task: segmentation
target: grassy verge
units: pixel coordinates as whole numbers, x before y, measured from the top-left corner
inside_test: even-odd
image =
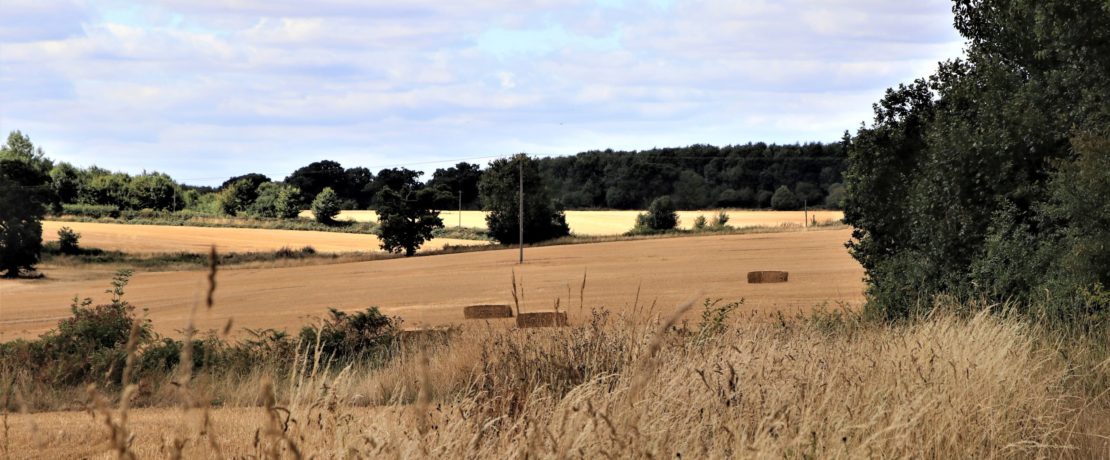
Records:
[[[1093,458],[1110,450],[1110,401],[1106,396],[1110,362],[1092,352],[1091,342],[1078,342],[1026,320],[999,314],[939,314],[898,325],[868,322],[850,313],[827,313],[799,320],[753,321],[730,318],[743,304],[705,301],[700,322],[680,325],[677,312],[614,315],[603,309],[574,311],[571,327],[528,329],[464,326],[464,333],[403,338],[398,329],[370,327],[383,322],[380,316],[330,317],[321,327],[293,336],[266,330],[241,343],[152,341],[118,326],[108,349],[69,355],[47,346],[5,344],[0,374],[6,411],[84,410],[70,414],[6,415],[5,437],[15,453],[67,457],[91,456],[112,451],[122,456],[251,457],[348,456],[506,458],[616,457],[620,458],[837,457],[983,458],[1000,457]],[[93,372],[86,357],[102,355],[116,364],[100,363],[108,372]],[[49,419],[56,437],[43,438],[35,423]],[[101,434],[79,444],[65,440],[90,430]],[[60,343],[72,343],[73,331],[94,330],[70,327]],[[57,364],[84,374],[49,372]],[[37,350],[51,354],[24,365]],[[360,350],[366,336],[380,341]],[[37,442],[35,450],[19,449]]]
[[[94,265],[127,267],[143,271],[193,270],[207,267],[211,262],[208,254],[185,252],[140,254],[106,250],[95,248],[80,248],[76,254],[62,254],[57,241],[45,243],[41,256],[41,263],[57,266],[83,266]],[[282,248],[276,251],[258,252],[230,252],[218,254],[218,263],[222,266],[230,266],[265,263],[302,261],[316,263],[333,263],[375,260],[392,257],[388,254],[373,252],[328,253],[319,253],[309,245],[301,248]]]

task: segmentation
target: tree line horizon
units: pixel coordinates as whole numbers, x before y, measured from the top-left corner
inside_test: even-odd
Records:
[[[644,210],[656,197],[669,196],[678,210],[718,208],[768,208],[787,210],[815,207],[840,208],[845,195],[842,179],[846,159],[840,143],[767,144],[760,141],[721,147],[703,144],[645,150],[591,150],[568,156],[535,157],[538,180],[559,209],[593,209]],[[447,168],[438,168],[422,182],[425,172],[402,167],[384,168],[376,172],[362,166],[344,167],[340,162],[323,159],[298,168],[282,179],[253,172],[230,177],[218,186],[188,185],[158,171],[133,174],[92,166],[81,168],[66,162],[49,163],[49,182],[60,204],[113,207],[117,210],[194,211],[217,214],[269,217],[294,217],[299,210],[310,209],[312,201],[326,188],[332,188],[343,210],[374,210],[383,205],[381,194],[386,187],[396,190],[412,180],[438,192],[431,205],[438,210],[482,210],[479,182],[490,167],[464,161]],[[29,136],[15,130],[8,141],[34,148]],[[282,200],[289,209],[274,208]]]

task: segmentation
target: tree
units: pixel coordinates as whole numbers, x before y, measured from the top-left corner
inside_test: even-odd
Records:
[[[706,182],[702,176],[691,170],[684,170],[679,175],[678,179],[674,185],[674,197],[675,205],[679,208],[692,210],[704,208],[707,204],[708,198],[708,190]]]
[[[787,186],[783,185],[777,189],[771,199],[771,207],[776,210],[794,210],[799,208],[801,204],[795,195]]]
[[[293,186],[287,184],[271,182],[267,182],[259,185],[257,198],[248,209],[248,213],[255,216],[286,219],[295,218],[299,215],[300,207],[298,201],[300,190]]]
[[[232,177],[223,182],[217,189],[222,190],[233,184],[242,180],[248,181],[251,185],[251,189],[254,190],[258,189],[263,183],[271,182],[271,180],[268,176],[258,173],[248,173],[248,174]]]
[[[641,231],[652,231],[657,232],[671,230],[677,226],[678,222],[678,216],[673,202],[669,196],[663,196],[652,201],[646,213],[638,214],[636,228]]]
[[[844,202],[846,198],[846,193],[843,184],[835,183],[829,187],[827,196],[825,202],[826,206],[833,209],[844,209]]]
[[[340,210],[339,198],[335,191],[329,187],[325,187],[315,198],[312,203],[311,209],[317,222],[327,224],[331,224],[335,222],[335,218],[338,214]]]
[[[479,184],[482,174],[479,165],[461,162],[450,168],[439,168],[433,174],[427,185],[443,192],[444,198],[437,206],[438,209],[454,209],[458,204],[458,200],[461,192],[463,209],[480,209],[481,205],[479,193]]]
[[[503,244],[516,244],[520,241],[518,230],[520,216],[518,203],[519,195],[518,191],[523,171],[524,203],[524,243],[534,243],[569,235],[569,231],[563,211],[551,200],[539,171],[537,161],[519,153],[510,159],[499,159],[491,162],[483,175],[479,184],[480,194],[484,209],[489,212],[486,219],[491,237]]]
[[[345,181],[343,185],[344,189],[338,192],[342,196],[354,202],[354,208],[359,209],[367,209],[372,203],[374,193],[372,186],[375,178],[373,173],[368,169],[364,167],[348,168],[345,172]]]
[[[135,209],[155,209],[162,210],[171,209],[174,205],[177,189],[177,185],[167,174],[155,173],[145,173],[133,177],[128,184],[128,195],[131,207]]]
[[[428,187],[424,187],[413,179],[398,190],[387,186],[379,194],[377,213],[380,225],[381,249],[391,253],[404,253],[406,257],[414,255],[416,251],[424,242],[433,238],[432,231],[437,228],[444,228],[438,212],[433,210],[438,192]]]
[[[334,192],[338,190],[346,190],[347,173],[338,162],[327,160],[315,162],[298,169],[285,178],[284,182],[299,188],[302,193],[302,202],[307,202],[314,197],[318,196],[325,188],[332,188]]]
[[[69,163],[62,162],[55,165],[50,173],[52,185],[60,203],[77,203],[78,195],[83,186],[83,176],[80,170]]]
[[[61,253],[69,255],[79,254],[81,251],[79,245],[80,233],[76,232],[69,227],[62,226],[57,233],[59,240],[59,249]]]
[[[933,305],[937,295],[1011,303],[1046,320],[1087,327],[1110,322],[1110,296],[1104,291],[1110,248],[1105,231],[1105,160],[1100,159],[1110,137],[1110,42],[1110,10],[1096,0],[955,0],[955,26],[967,40],[966,58],[942,62],[931,76],[892,89],[874,106],[875,120],[844,140],[849,168],[844,172],[846,221],[853,226],[852,254],[863,265],[868,282],[868,312],[887,319],[905,318]]]
[[[49,174],[53,163],[46,159],[41,149],[35,148],[30,139],[18,131],[10,133],[7,141],[0,149],[0,268],[6,277],[17,277],[23,269],[32,269],[39,260],[42,244],[42,228],[41,221],[45,214],[47,206],[53,202],[56,196],[53,191]]]
[[[241,179],[224,188],[218,193],[217,200],[217,205],[220,212],[225,215],[234,216],[246,214],[253,204],[257,197],[257,193],[249,179]]]

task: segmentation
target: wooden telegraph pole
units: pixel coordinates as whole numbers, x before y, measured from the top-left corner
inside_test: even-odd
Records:
[[[462,191],[460,186],[459,195],[459,204],[458,227],[461,228],[462,226],[462,202],[463,204]]]
[[[809,223],[808,212],[808,205],[807,200],[803,200],[804,214],[804,228],[808,228]]]
[[[519,245],[519,264],[523,264],[524,258],[523,244],[524,236],[524,203],[523,180],[523,153],[518,157],[519,171],[519,190],[518,194],[519,202],[518,215],[519,233],[519,237],[518,241]]]

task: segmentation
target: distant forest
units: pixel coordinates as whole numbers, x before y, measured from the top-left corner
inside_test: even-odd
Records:
[[[566,209],[645,209],[654,198],[669,196],[680,210],[720,207],[798,209],[803,206],[841,208],[845,193],[841,182],[846,160],[841,143],[813,143],[786,145],[751,143],[724,147],[705,145],[637,151],[589,151],[570,156],[537,158],[541,181],[557,204]],[[426,185],[438,191],[437,207],[444,208],[482,209],[477,187],[485,170],[480,165],[465,162],[436,170],[426,179],[423,172],[401,168],[382,169],[376,173],[364,167],[345,168],[337,162],[326,160],[314,162],[298,169],[285,178],[271,178],[255,172],[232,177],[218,187],[182,185],[165,174],[153,172],[132,175],[96,167],[78,168],[63,162],[55,163],[45,158],[56,203],[73,212],[90,212],[89,207],[120,210],[193,211],[204,213],[277,217],[290,213],[281,209],[305,209],[325,187],[334,190],[343,209],[376,209],[380,192],[387,187],[397,189],[409,180],[426,180]],[[35,150],[28,137],[16,131],[10,141]]]

